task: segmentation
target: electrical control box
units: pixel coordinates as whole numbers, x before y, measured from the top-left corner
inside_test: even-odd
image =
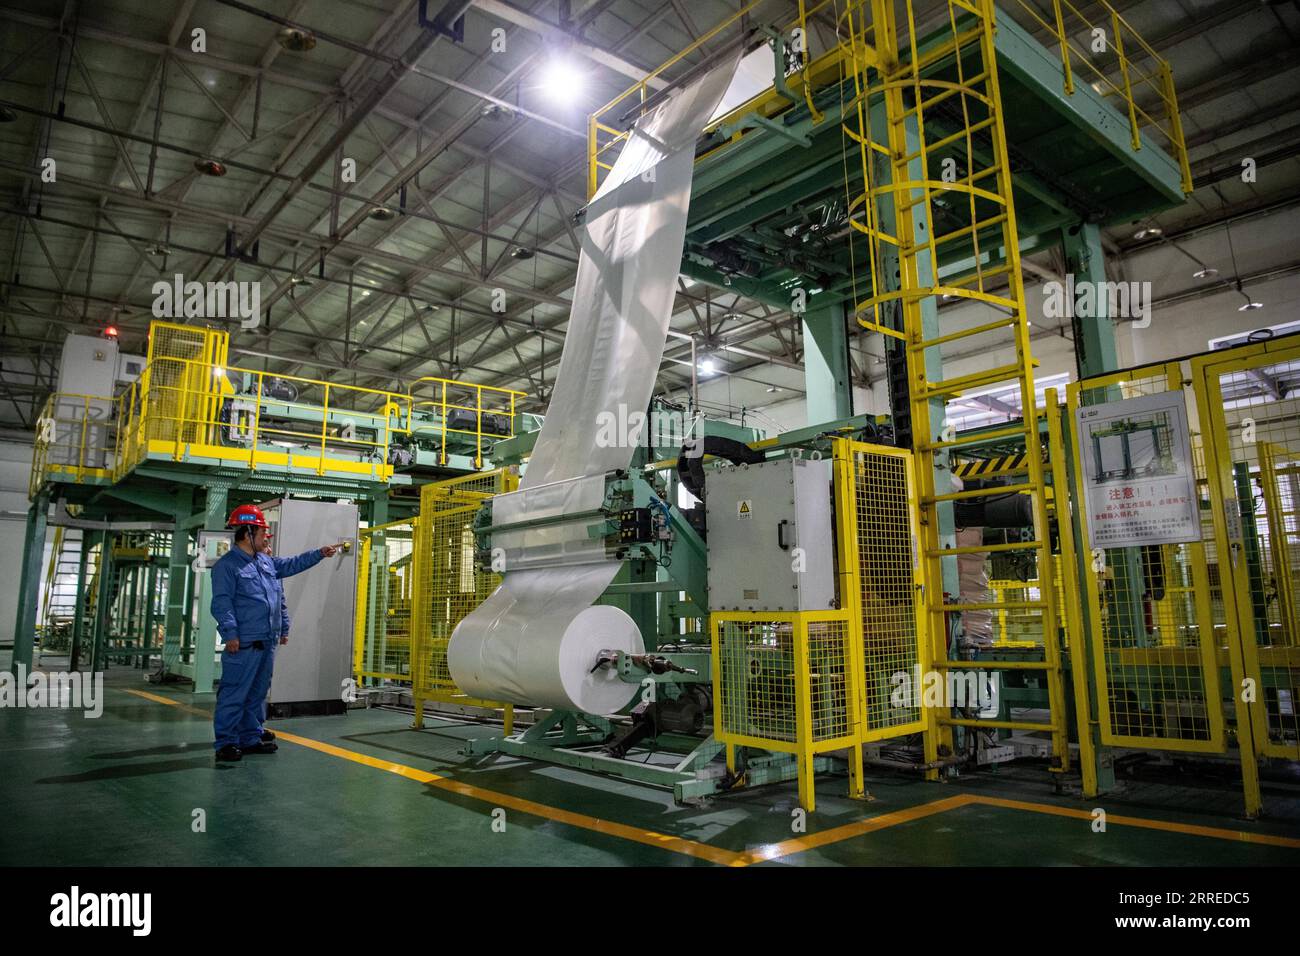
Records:
[[[273,533],[272,546],[276,557],[287,558],[322,546],[347,541],[351,545],[304,572],[282,580],[291,623],[288,643],[277,648],[269,705],[271,716],[280,717],[298,714],[340,713],[347,708],[343,698],[344,682],[351,677],[351,656],[355,609],[359,515],[357,504],[310,499],[287,498],[261,505]]]
[[[830,464],[829,460],[777,459],[756,464],[740,465],[708,473],[705,486],[706,500],[709,598],[709,610],[782,611],[827,610],[836,607]]]

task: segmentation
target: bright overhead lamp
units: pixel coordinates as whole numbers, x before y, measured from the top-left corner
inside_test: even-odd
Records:
[[[316,39],[312,33],[292,27],[286,27],[277,32],[277,41],[282,48],[292,52],[308,52],[316,46]]]
[[[542,85],[551,99],[569,101],[581,94],[585,86],[586,78],[584,73],[576,67],[574,63],[562,54],[553,52],[542,72]]]
[[[1149,238],[1155,238],[1163,235],[1163,229],[1155,225],[1150,225],[1138,229],[1133,235],[1134,239],[1140,241]]]
[[[295,275],[289,279],[291,285],[304,288],[312,286],[312,281],[307,276]]]
[[[146,248],[146,253],[151,256],[160,257],[164,257],[170,254],[171,249],[164,243],[159,243],[152,244]]]
[[[525,247],[516,247],[511,253],[512,258],[523,261],[533,258],[535,254],[532,249]]]
[[[385,206],[377,206],[368,213],[370,219],[378,221],[389,221],[395,218],[397,214],[391,207]]]
[[[1193,273],[1193,277],[1200,279],[1212,277],[1219,274],[1219,270],[1208,266],[1204,266]]]
[[[698,367],[699,371],[707,375],[712,374],[716,371],[716,364],[713,358],[707,357],[698,362]]]

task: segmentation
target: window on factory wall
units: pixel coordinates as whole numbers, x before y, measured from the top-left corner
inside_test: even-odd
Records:
[[[1021,400],[1018,383],[1011,383],[973,393],[969,393],[951,401],[948,406],[948,423],[959,431],[1005,423],[1022,417]],[[1036,400],[1041,405],[1044,400],[1045,389],[1055,387],[1062,395],[1072,376],[1066,372],[1036,377],[1035,383]]]
[[[1300,321],[1293,321],[1265,327],[1247,332],[1234,333],[1230,335],[1210,339],[1208,345],[1210,350],[1219,350],[1241,345],[1275,338],[1300,331]]]

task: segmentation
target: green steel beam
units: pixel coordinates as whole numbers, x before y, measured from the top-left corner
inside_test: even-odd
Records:
[[[1073,329],[1077,368],[1080,381],[1119,368],[1112,317],[1108,315],[1109,304],[1105,297],[1093,295],[1092,315],[1080,316],[1078,308],[1073,308]],[[1075,223],[1061,231],[1061,242],[1065,258],[1066,271],[1074,276],[1076,289],[1082,288],[1082,282],[1094,284],[1106,281],[1104,250],[1101,242],[1100,227],[1094,223]]]
[[[48,485],[39,490],[28,511],[21,564],[14,634],[14,646],[11,668],[16,677],[19,664],[29,673],[32,668],[36,618],[38,613],[46,528],[51,491]]]
[[[807,311],[803,316],[804,369],[806,400],[806,419],[809,424],[843,419],[853,415],[853,406],[849,359],[847,321],[845,303],[841,300],[820,305],[817,309]]]

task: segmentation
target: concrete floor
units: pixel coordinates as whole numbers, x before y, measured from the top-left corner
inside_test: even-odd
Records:
[[[471,766],[456,754],[464,738],[488,734],[482,725],[433,719],[423,731],[409,730],[410,716],[383,708],[272,723],[281,740],[279,753],[216,766],[211,750],[211,696],[145,684],[140,671],[115,666],[108,673],[104,716],[93,720],[69,710],[0,709],[0,799],[7,816],[0,828],[0,865],[362,865],[369,864],[438,865],[1154,865],[1227,866],[1300,864],[1300,799],[1268,797],[1271,818],[1251,823],[1233,817],[1233,790],[1129,785],[1125,793],[1087,802],[1054,794],[1047,773],[1035,767],[967,777],[956,783],[931,783],[889,775],[868,776],[871,802],[849,801],[843,778],[819,778],[817,812],[808,818],[807,833],[792,833],[793,783],[717,798],[709,807],[677,807],[669,793],[577,771],[500,757]],[[1110,819],[1105,834],[1091,831],[1092,806],[1104,806]],[[206,833],[193,830],[197,810],[204,811]],[[505,830],[494,829],[494,811],[504,811]]]

